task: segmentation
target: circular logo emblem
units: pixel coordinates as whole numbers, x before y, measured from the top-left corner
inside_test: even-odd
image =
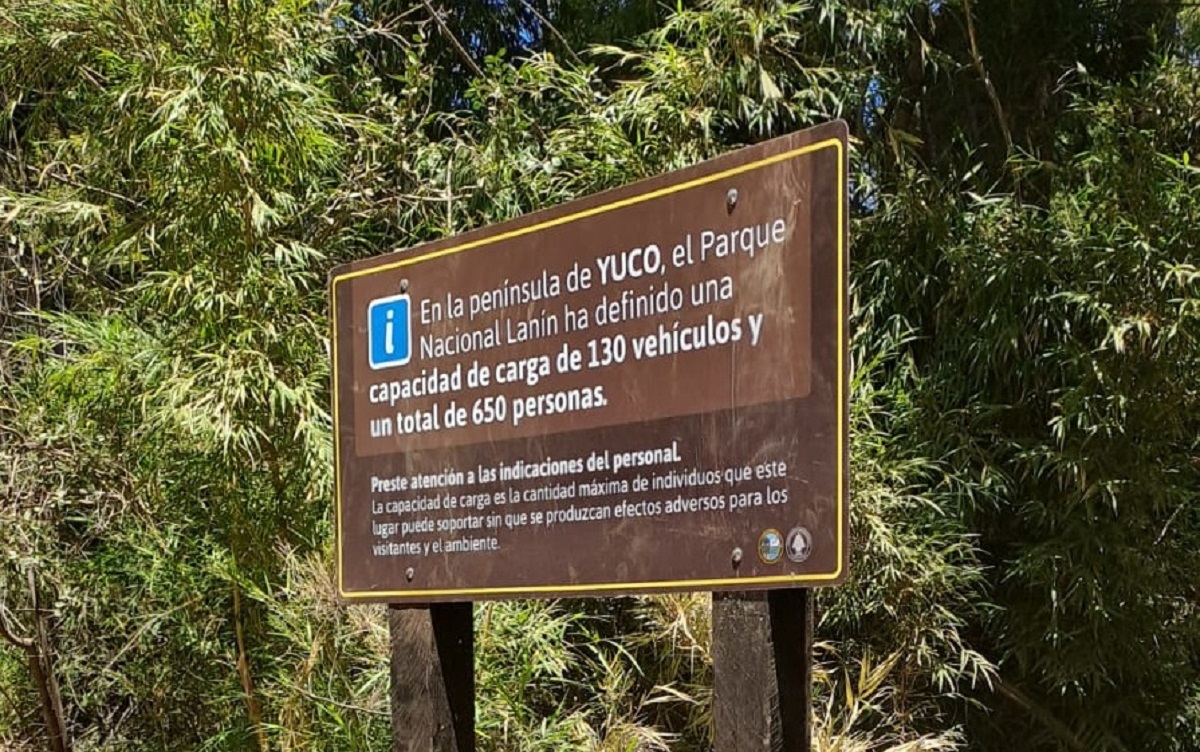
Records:
[[[786,543],[786,554],[789,559],[794,562],[799,563],[808,559],[812,551],[812,534],[804,527],[796,527],[789,531]]]
[[[758,551],[760,558],[764,563],[771,564],[775,563],[779,560],[783,553],[783,540],[779,532],[774,529],[767,529],[761,535],[758,542]]]

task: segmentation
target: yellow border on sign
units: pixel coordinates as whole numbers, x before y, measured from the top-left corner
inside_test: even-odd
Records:
[[[845,282],[845,160],[842,141],[835,137],[719,172],[521,228],[420,255],[334,276],[331,281],[333,419],[337,537],[337,585],[340,596],[346,599],[400,598],[416,601],[429,597],[460,596],[510,596],[648,589],[663,590],[702,590],[716,586],[772,584],[798,584],[834,580],[841,576],[844,563],[844,522],[846,405],[844,392]],[[838,357],[837,400],[838,405],[837,436],[837,537],[836,570],[828,573],[666,581],[422,590],[386,591],[346,591],[344,587],[342,503],[338,374],[337,302],[336,287],[339,282],[392,270],[522,236],[686,190],[831,147],[836,149],[838,157],[837,260],[838,293],[837,338]]]

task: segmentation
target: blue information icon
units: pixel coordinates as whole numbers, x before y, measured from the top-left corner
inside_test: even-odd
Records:
[[[375,370],[404,365],[410,361],[412,353],[412,335],[410,298],[406,293],[372,300],[368,306],[368,320],[369,364],[371,369]]]

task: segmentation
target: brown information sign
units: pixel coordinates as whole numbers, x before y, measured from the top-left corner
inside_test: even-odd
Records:
[[[703,164],[474,232],[338,268],[331,276],[339,592],[347,599],[411,602],[823,585],[844,580],[848,564],[847,339],[847,130],[835,122],[723,156]]]

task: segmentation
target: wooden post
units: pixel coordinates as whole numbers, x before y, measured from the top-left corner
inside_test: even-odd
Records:
[[[812,611],[810,594],[807,588],[764,592],[714,593],[713,606],[714,706],[714,752],[809,752],[811,747],[810,706],[812,639]]]
[[[391,683],[393,752],[475,752],[474,713],[474,640],[472,603],[439,604],[423,607],[389,607],[389,625],[391,645]]]

